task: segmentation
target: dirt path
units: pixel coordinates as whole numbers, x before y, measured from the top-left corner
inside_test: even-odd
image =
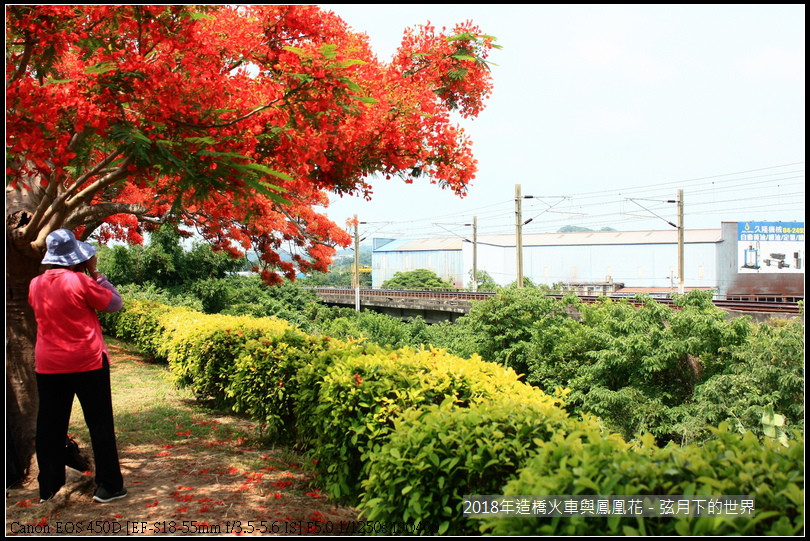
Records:
[[[105,504],[94,503],[92,476],[68,468],[68,485],[50,502],[39,504],[36,481],[6,491],[6,534],[141,535],[167,534],[172,535],[347,534],[356,529],[357,513],[353,508],[338,507],[312,486],[312,475],[303,470],[302,458],[285,448],[262,447],[255,439],[252,423],[244,419],[205,409],[182,395],[165,382],[165,370],[143,362],[123,345],[114,343],[109,346],[113,360],[113,400],[116,405],[116,417],[120,459],[128,493],[128,497]],[[90,443],[79,413],[74,410],[76,438],[84,447]],[[163,427],[156,437],[148,438],[155,418],[146,411],[160,414]],[[123,384],[117,385],[116,380],[131,381],[134,376],[140,379],[129,399]],[[148,383],[150,391],[161,385],[167,385],[155,396],[143,390]],[[155,410],[157,402],[166,407]]]

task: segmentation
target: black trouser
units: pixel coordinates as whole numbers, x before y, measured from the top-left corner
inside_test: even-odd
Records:
[[[85,372],[58,374],[36,374],[39,400],[36,437],[36,449],[39,473],[40,498],[45,499],[52,497],[65,483],[65,437],[67,433],[74,396],[78,396],[90,434],[96,467],[96,483],[115,493],[124,486],[118,458],[114,428],[109,366],[107,358],[104,354],[102,369]]]

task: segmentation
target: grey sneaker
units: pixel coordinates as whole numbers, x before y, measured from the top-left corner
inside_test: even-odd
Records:
[[[101,485],[96,491],[93,498],[96,502],[103,503],[107,503],[113,500],[123,498],[128,494],[126,488],[122,488],[116,492],[111,492]]]

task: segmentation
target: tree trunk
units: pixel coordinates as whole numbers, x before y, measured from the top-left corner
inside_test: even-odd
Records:
[[[7,434],[6,454],[8,478],[17,472],[23,481],[31,474],[35,452],[36,423],[38,402],[34,355],[37,333],[35,314],[28,302],[30,281],[42,272],[41,262],[45,251],[47,234],[63,226],[65,218],[64,212],[57,212],[35,231],[26,233],[25,228],[37,214],[37,209],[53,203],[56,194],[48,191],[37,178],[32,178],[27,189],[6,188],[6,412]]]
[[[16,466],[23,477],[28,475],[34,455],[36,420],[38,401],[35,375],[34,352],[36,336],[36,322],[33,310],[28,303],[29,282],[40,273],[40,261],[27,257],[14,247],[11,232],[16,226],[7,220],[6,246],[6,422],[10,424],[14,442],[7,441],[7,469]],[[14,462],[14,453],[9,453],[9,442],[16,447],[17,460]]]

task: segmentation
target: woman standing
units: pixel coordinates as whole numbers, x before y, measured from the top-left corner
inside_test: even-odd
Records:
[[[78,396],[90,434],[96,466],[96,490],[94,500],[103,503],[126,496],[118,458],[114,429],[108,354],[96,311],[115,312],[122,308],[122,300],[116,289],[96,268],[96,247],[78,240],[68,229],[58,229],[47,236],[47,253],[42,262],[52,267],[30,283],[29,302],[34,310],[37,323],[37,338],[35,350],[35,365],[39,402],[36,436],[36,450],[39,472],[40,499],[48,500],[65,484],[65,442],[74,396]]]

